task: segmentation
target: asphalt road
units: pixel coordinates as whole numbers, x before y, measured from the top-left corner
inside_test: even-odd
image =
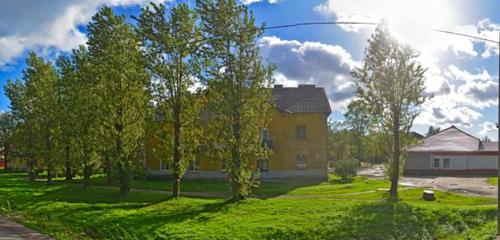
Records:
[[[399,184],[406,187],[430,188],[453,192],[465,195],[497,197],[497,187],[487,183],[487,177],[475,176],[401,176]],[[372,178],[381,179],[385,178],[384,167],[381,165],[373,165],[372,167],[360,169],[358,175]]]
[[[36,232],[21,225],[8,220],[0,216],[0,240],[51,240],[53,239],[46,236]]]

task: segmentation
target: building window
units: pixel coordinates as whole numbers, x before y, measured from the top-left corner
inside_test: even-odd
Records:
[[[188,171],[199,171],[199,168],[196,162],[197,161],[191,161],[188,169],[190,170]]]
[[[306,160],[304,155],[297,155],[296,158],[296,168],[297,170],[301,170],[306,169]]]
[[[296,139],[298,140],[302,140],[306,139],[306,126],[304,125],[297,125],[296,128]]]
[[[269,161],[266,159],[260,159],[262,160],[257,160],[257,168],[261,171],[268,171],[269,169]]]
[[[444,158],[443,161],[443,168],[450,168],[450,159],[448,158]]]
[[[225,172],[227,168],[226,167],[226,161],[225,160],[221,160],[221,171],[224,172]]]
[[[164,160],[160,160],[160,170],[163,171],[167,171],[168,169],[168,165],[166,161]]]
[[[267,128],[263,128],[261,132],[261,138],[263,142],[264,140],[264,142],[269,139],[269,133]]]
[[[441,159],[437,158],[434,158],[433,161],[433,168],[439,168],[440,166],[440,161],[439,160]]]

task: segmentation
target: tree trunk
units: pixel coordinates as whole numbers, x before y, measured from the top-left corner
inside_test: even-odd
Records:
[[[398,196],[397,190],[398,188],[399,170],[400,166],[399,167],[400,159],[400,142],[399,121],[399,116],[396,116],[393,125],[393,137],[394,141],[393,150],[393,157],[391,183],[390,191],[390,195],[393,200],[396,200]]]
[[[31,158],[28,161],[28,176],[30,181],[35,181],[36,179],[36,168],[35,170],[36,165],[36,161],[33,157],[29,157]]]
[[[91,169],[89,165],[85,164],[84,163],[83,174],[83,187],[84,189],[88,189],[90,187],[90,183]]]
[[[180,130],[181,126],[180,121],[180,106],[181,105],[177,104],[174,107],[174,137],[173,160],[173,167],[172,171],[174,178],[173,186],[172,191],[172,197],[177,199],[180,195],[180,165],[181,155],[179,147],[180,147]]]
[[[239,170],[241,166],[239,150],[237,146],[233,146],[232,154],[233,168],[231,172],[232,192],[232,198],[234,201],[238,201],[243,199],[246,197],[241,194],[241,182],[237,173]]]
[[[172,198],[177,199],[180,197],[180,178],[177,174],[176,176],[175,174],[172,189]]]
[[[47,169],[47,184],[53,184],[53,171],[52,166],[48,166]]]
[[[9,155],[8,153],[9,149],[7,145],[4,148],[4,153],[3,151],[4,157],[4,169],[7,170],[8,170],[8,155]]]
[[[109,156],[105,156],[105,170],[107,182],[109,184],[111,184],[113,181],[112,171],[111,160]]]
[[[71,181],[73,178],[72,164],[70,158],[70,148],[68,144],[66,147],[65,145],[65,171],[65,180],[67,181]]]
[[[120,166],[118,171],[120,176],[119,178],[120,180],[120,193],[126,195],[130,192],[130,182],[128,176],[127,178],[127,173],[125,173],[125,171],[124,166]]]
[[[237,201],[244,199],[244,198],[240,193],[240,184],[236,179],[235,181],[235,176],[233,176],[232,183],[232,200]]]

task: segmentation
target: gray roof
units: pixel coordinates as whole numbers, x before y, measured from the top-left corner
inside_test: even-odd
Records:
[[[498,151],[498,142],[483,142],[484,150],[485,151]]]
[[[424,138],[422,143],[409,148],[408,151],[411,152],[460,152],[483,151],[497,151],[498,148],[493,147],[493,143],[483,143],[480,139],[469,134],[459,129],[454,126],[452,126],[431,136]]]
[[[284,87],[281,85],[276,85],[272,90],[273,103],[279,110],[290,113],[321,113],[330,114],[331,110],[327,96],[326,96],[324,88],[317,87],[314,85],[300,85],[297,87]]]

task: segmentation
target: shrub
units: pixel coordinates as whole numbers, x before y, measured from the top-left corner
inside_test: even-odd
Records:
[[[343,180],[346,180],[356,176],[359,163],[358,160],[351,158],[347,158],[349,159],[344,159],[338,160],[336,164],[335,165],[335,173],[340,176]]]

